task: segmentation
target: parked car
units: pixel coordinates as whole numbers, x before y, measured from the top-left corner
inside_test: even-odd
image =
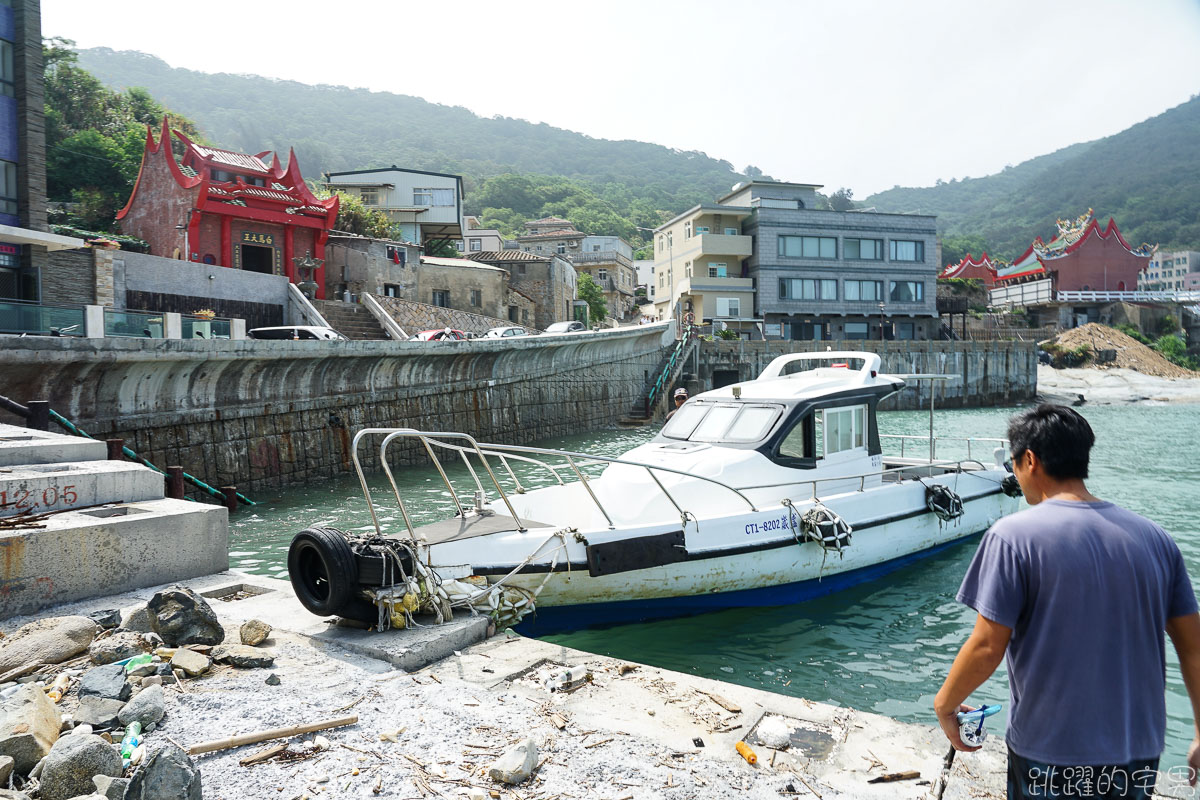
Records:
[[[544,333],[549,334],[556,334],[585,331],[586,327],[582,322],[576,321],[565,321],[553,323],[545,329]]]
[[[262,327],[249,330],[247,336],[252,339],[261,340],[327,340],[348,341],[348,337],[329,327],[315,326],[276,326],[274,327]]]
[[[464,340],[468,338],[466,334],[460,330],[448,328],[421,331],[410,337],[409,341],[455,341]]]
[[[530,334],[524,328],[517,326],[504,326],[490,329],[486,332],[482,338],[504,338],[526,336]]]

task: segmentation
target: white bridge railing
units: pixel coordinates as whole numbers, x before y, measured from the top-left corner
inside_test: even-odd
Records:
[[[1050,278],[1021,284],[999,287],[989,291],[989,303],[993,306],[1020,306],[1046,304],[1054,302],[1064,303],[1147,302],[1200,303],[1200,291],[1136,291],[1096,290],[1054,291]]]

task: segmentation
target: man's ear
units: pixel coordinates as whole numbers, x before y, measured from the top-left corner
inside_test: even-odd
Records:
[[[1022,458],[1024,462],[1025,468],[1031,472],[1040,472],[1041,468],[1041,463],[1040,459],[1035,452],[1030,449],[1026,449],[1022,455]]]

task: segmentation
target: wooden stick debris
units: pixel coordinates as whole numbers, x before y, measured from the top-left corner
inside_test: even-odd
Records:
[[[308,724],[283,727],[255,733],[224,738],[191,746],[187,751],[189,755],[194,755],[233,748],[246,745],[339,727],[356,724],[358,720],[357,714],[352,716]]]
[[[245,758],[239,760],[240,766],[249,766],[269,759],[284,752],[287,748],[287,744],[277,744],[259,751]]]
[[[728,711],[735,713],[740,713],[742,709],[737,704],[718,694],[702,690],[696,690],[698,691],[711,699],[715,703]]]
[[[584,749],[590,749],[607,743],[613,741],[613,737],[609,737],[592,743],[584,745]]]
[[[43,666],[42,660],[36,660],[10,670],[0,675],[0,683],[12,681],[31,673]]]
[[[882,783],[916,779],[920,778],[921,772],[913,770],[911,771],[906,771],[889,773],[878,776],[867,781],[869,783]]]

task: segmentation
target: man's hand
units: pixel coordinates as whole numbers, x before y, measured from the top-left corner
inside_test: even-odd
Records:
[[[1200,736],[1196,736],[1189,748],[1187,759],[1189,770],[1189,785],[1194,787],[1197,783],[1197,777],[1200,772]]]
[[[943,732],[955,750],[966,752],[971,752],[981,749],[981,746],[970,746],[964,743],[961,738],[960,726],[957,720],[957,713],[973,711],[974,707],[963,704],[955,710],[944,712],[940,710],[937,711],[938,720]]]

